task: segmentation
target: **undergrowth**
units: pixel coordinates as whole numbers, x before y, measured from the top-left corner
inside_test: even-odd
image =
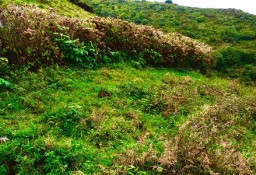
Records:
[[[54,67],[42,68],[35,72],[22,69],[4,78],[16,88],[12,90],[8,89],[0,90],[0,174],[157,174],[254,174],[256,170],[255,130],[256,124],[255,119],[256,109],[255,102],[256,92],[254,87],[246,87],[234,81],[229,81],[216,78],[206,78],[195,72],[179,72],[168,69],[158,69],[146,68],[140,71],[125,64],[113,64],[112,66],[92,70],[86,69]]]

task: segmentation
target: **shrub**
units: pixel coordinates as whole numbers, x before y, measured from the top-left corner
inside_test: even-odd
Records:
[[[21,65],[28,64],[37,64],[42,63],[47,64],[51,64],[54,62],[60,62],[61,54],[57,45],[53,42],[49,36],[51,32],[50,28],[55,24],[54,20],[55,16],[54,14],[48,15],[41,10],[33,6],[25,6],[22,8],[11,6],[9,6],[0,12],[0,20],[3,26],[0,29],[0,40],[2,41],[1,50],[3,50],[0,54],[7,56],[9,59],[10,64]]]
[[[12,88],[11,84],[7,81],[1,78],[0,79],[0,90],[8,90],[12,89]]]
[[[207,173],[213,174],[217,173],[224,174],[253,174],[253,167],[250,167],[248,160],[243,156],[238,145],[233,144],[233,141],[229,138],[233,138],[238,141],[243,137],[239,131],[238,127],[231,128],[234,126],[238,126],[240,121],[242,125],[246,123],[252,118],[251,112],[254,111],[253,107],[248,111],[244,113],[243,112],[246,105],[252,105],[255,99],[246,98],[242,99],[232,98],[228,99],[224,94],[223,99],[219,99],[219,102],[213,106],[208,106],[201,112],[199,117],[194,117],[185,123],[180,127],[179,132],[175,140],[175,154],[180,167],[180,174],[185,174],[195,172],[192,174],[203,174]]]
[[[132,55],[138,54],[142,52],[145,53],[143,57],[146,63],[153,65],[168,67],[191,68],[204,72],[209,69],[214,65],[214,61],[211,48],[203,44],[177,33],[167,34],[148,26],[141,26],[137,25],[117,19],[95,17],[90,19],[82,20],[58,16],[52,12],[47,13],[33,6],[27,6],[17,7],[10,6],[2,10],[0,17],[3,26],[0,30],[0,40],[2,41],[3,55],[10,58],[10,63],[19,65],[28,64],[42,64],[63,63],[63,55],[67,56],[67,49],[77,56],[81,57],[81,51],[88,48],[84,46],[91,43],[96,43],[98,48],[99,54],[107,51],[122,52]],[[63,33],[62,37],[67,37],[60,40],[54,39],[57,33]],[[67,39],[70,42],[68,47]],[[67,31],[62,29],[67,27]],[[65,43],[59,44],[65,40]],[[75,52],[79,50],[80,53]],[[84,43],[84,45],[78,45]],[[72,57],[70,54],[68,57]]]
[[[65,58],[67,62],[72,63],[79,63],[85,67],[90,68],[91,68],[97,65],[97,50],[95,46],[94,46],[92,42],[86,46],[84,43],[85,42],[80,42],[79,39],[72,40],[70,37],[61,33],[54,33],[56,34],[56,38],[53,40],[59,45],[60,49],[64,55]]]
[[[3,57],[0,57],[0,77],[2,77],[7,71],[9,67],[8,63],[8,59]]]
[[[155,57],[156,52],[162,55],[163,59],[161,66],[168,67],[172,67],[193,68],[199,70],[204,71],[210,68],[214,65],[214,61],[212,57],[212,52],[211,48],[201,43],[195,41],[187,37],[185,37],[177,33],[166,34],[158,30],[148,26],[141,26],[137,25],[117,19],[92,18],[92,22],[96,25],[96,29],[101,31],[102,35],[101,41],[114,50],[119,50],[124,51],[130,53],[138,53],[142,52],[146,50],[153,50],[153,54],[152,57]],[[144,58],[146,62],[150,62],[148,55],[146,53]]]
[[[254,63],[256,60],[256,54],[253,52],[249,52],[243,49],[235,47],[227,47],[218,50],[219,54],[217,58],[218,58],[217,62],[217,66],[218,70],[224,70],[231,67]]]
[[[255,68],[256,56],[256,52],[254,51],[248,51],[244,49],[236,47],[226,47],[220,49],[216,52],[217,66],[217,70],[222,73],[224,73],[229,76],[232,77],[240,77],[241,80],[246,81],[255,81],[255,74],[256,66]]]

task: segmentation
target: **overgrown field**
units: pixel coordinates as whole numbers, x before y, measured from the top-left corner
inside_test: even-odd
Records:
[[[117,19],[97,17],[82,10],[95,11],[81,0],[60,1],[36,0],[16,0],[10,5],[10,0],[0,1],[0,165],[0,175],[48,175],[117,174],[179,174],[230,175],[238,174],[245,175],[256,175],[256,87],[242,84],[237,80],[223,79],[215,75],[216,61],[220,72],[236,70],[232,75],[251,81],[254,77],[254,50],[245,50],[231,46],[215,53],[212,47],[178,33],[166,33],[152,27],[139,25]],[[179,7],[148,3],[154,7]],[[109,6],[115,11],[122,8],[120,3],[118,6]],[[105,7],[106,1],[102,2],[99,8]],[[246,67],[247,75],[242,74]],[[239,56],[233,58],[232,52]],[[240,67],[241,59],[244,64]]]
[[[195,72],[179,72],[169,69],[162,69],[146,68],[142,70],[133,68],[125,64],[117,64],[110,67],[103,67],[95,70],[54,67],[42,68],[36,72],[19,70],[5,78],[10,84],[1,84],[0,99],[0,135],[1,139],[0,148],[0,174],[90,174],[94,173],[103,174],[209,174],[217,173],[226,174],[256,174],[256,157],[255,133],[256,125],[256,90],[252,87],[246,87],[234,81],[223,80],[218,78],[206,78]]]

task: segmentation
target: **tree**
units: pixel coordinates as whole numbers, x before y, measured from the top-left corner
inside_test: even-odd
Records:
[[[165,3],[173,4],[172,0],[166,0]]]

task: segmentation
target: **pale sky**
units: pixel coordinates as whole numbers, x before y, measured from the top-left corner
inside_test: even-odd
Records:
[[[256,0],[172,0],[173,2],[173,3],[181,5],[194,7],[211,8],[232,8],[239,9],[252,14],[256,14]],[[147,1],[152,1],[165,2],[165,0],[149,0]]]

